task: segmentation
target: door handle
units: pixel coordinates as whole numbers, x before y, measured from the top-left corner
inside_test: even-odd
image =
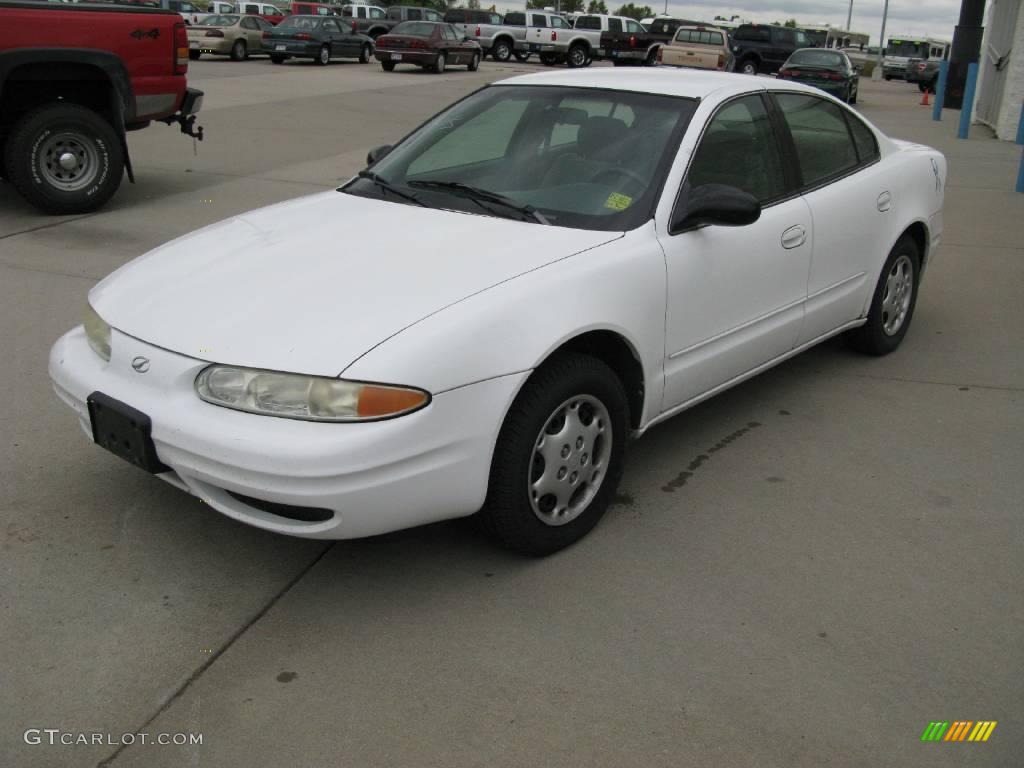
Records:
[[[892,197],[888,191],[884,191],[877,197],[877,207],[880,212],[885,212],[891,209]]]
[[[801,225],[794,225],[785,230],[782,234],[781,239],[781,244],[784,249],[792,249],[801,246],[806,240],[806,229]]]

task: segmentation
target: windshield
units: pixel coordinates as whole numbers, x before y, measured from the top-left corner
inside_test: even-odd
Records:
[[[239,16],[219,15],[206,17],[197,22],[195,26],[232,26],[238,22]]]
[[[789,65],[796,65],[841,68],[844,64],[842,54],[816,49],[796,51],[792,54],[788,62]]]
[[[540,213],[542,222],[568,227],[611,231],[632,229],[649,219],[671,160],[697,103],[692,99],[631,92],[555,86],[498,86],[481,89],[423,125],[372,167],[372,172],[393,189],[365,178],[352,181],[341,190],[347,193],[411,204],[397,193],[411,193],[420,204],[481,214],[523,217],[511,206],[484,205],[463,188],[469,186],[519,206]]]
[[[914,57],[927,57],[928,43],[920,42],[890,39],[885,51],[885,55],[890,56],[911,58]]]
[[[436,25],[428,22],[402,22],[392,29],[390,34],[402,35],[420,37],[429,37],[432,35]]]
[[[313,31],[319,28],[321,22],[320,18],[313,16],[291,16],[284,19],[277,25],[273,27],[273,31],[286,31],[290,32],[296,30]]]

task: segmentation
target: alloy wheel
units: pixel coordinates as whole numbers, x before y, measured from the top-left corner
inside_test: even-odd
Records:
[[[914,285],[913,263],[907,255],[901,255],[895,261],[887,277],[882,302],[882,327],[886,335],[893,336],[897,334],[904,323],[910,308],[913,295]]]

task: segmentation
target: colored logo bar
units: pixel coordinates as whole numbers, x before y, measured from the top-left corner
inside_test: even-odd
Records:
[[[921,741],[965,741],[978,742],[987,741],[995,728],[997,721],[934,721],[929,723],[921,737]]]

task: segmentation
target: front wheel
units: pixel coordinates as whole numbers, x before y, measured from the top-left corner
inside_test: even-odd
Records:
[[[438,54],[433,65],[433,72],[436,74],[440,74],[444,73],[446,66],[446,56],[444,52]]]
[[[568,66],[571,68],[581,68],[586,66],[589,62],[589,55],[585,46],[581,45],[574,45],[570,50],[568,56]]]
[[[323,45],[319,50],[316,61],[319,65],[324,66],[329,65],[331,56],[329,45]]]
[[[748,75],[758,75],[758,65],[756,60],[752,59],[747,59],[742,62],[740,68],[740,73]]]
[[[584,354],[565,354],[545,363],[531,376],[511,406],[502,425],[493,456],[486,502],[479,518],[484,530],[508,549],[535,556],[551,554],[579,540],[597,524],[610,503],[622,473],[629,416],[627,397],[621,381],[604,362]]]
[[[361,48],[359,58],[359,62],[363,64],[369,63],[371,56],[371,46],[367,44]]]
[[[472,58],[470,62],[467,66],[468,71],[473,72],[477,71],[479,67],[480,61],[480,53],[474,53]]]
[[[58,102],[30,112],[13,125],[8,136],[4,161],[6,176],[26,200],[44,212],[52,214],[72,214],[93,211],[105,203],[119,187],[124,168],[124,152],[118,135],[111,125],[97,113],[80,105]]]
[[[920,272],[920,254],[918,246],[913,238],[905,233],[897,242],[888,256],[877,284],[865,324],[849,333],[850,344],[859,351],[876,356],[885,355],[895,350],[900,344],[907,332],[915,309]]]

